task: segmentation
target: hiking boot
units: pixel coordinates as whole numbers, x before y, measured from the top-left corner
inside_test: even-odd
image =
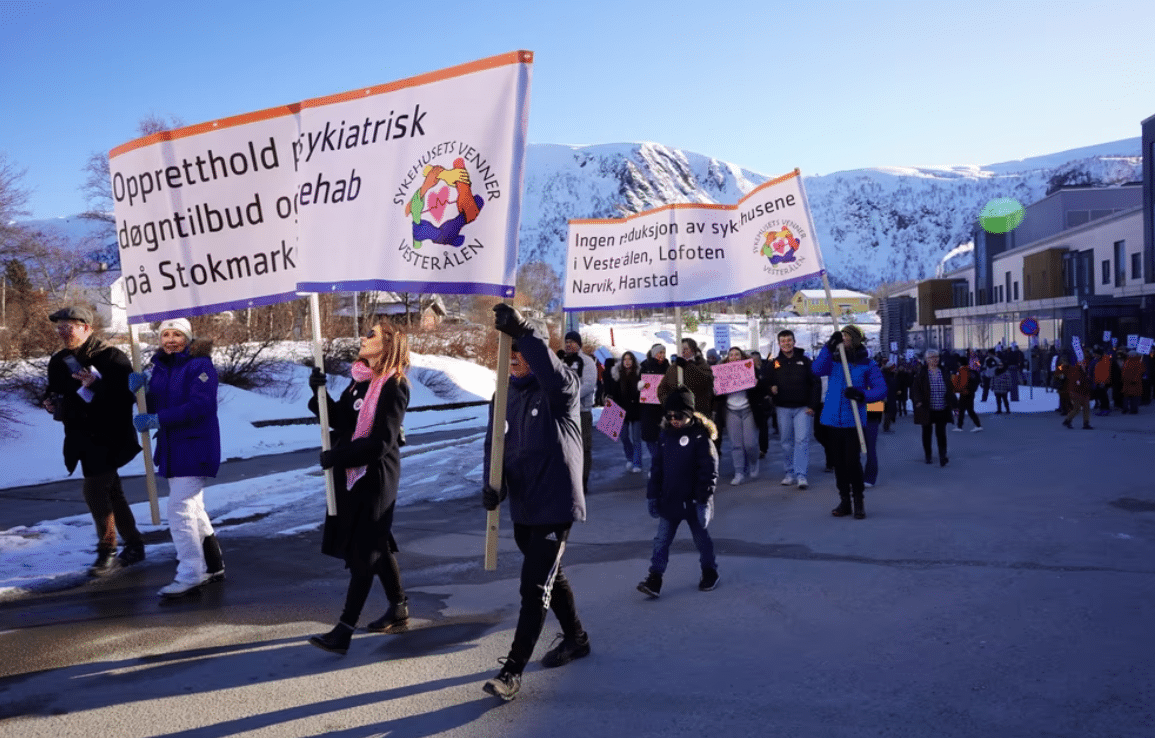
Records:
[[[651,571],[648,574],[646,579],[637,586],[637,590],[653,598],[659,598],[662,585],[662,574]]]
[[[867,516],[864,511],[864,504],[863,499],[859,498],[854,500],[853,505],[853,517],[856,519],[863,519]]]
[[[797,478],[797,488],[800,490],[804,490],[808,488],[808,482],[807,477],[801,476]]]
[[[719,580],[719,576],[716,569],[708,568],[703,568],[699,586],[699,591],[712,591],[717,585]]]
[[[563,633],[558,635],[561,641],[558,645],[548,651],[544,656],[541,663],[544,668],[554,668],[562,666],[578,658],[590,655],[590,645],[588,635],[584,632],[572,639],[564,637]]]
[[[506,659],[500,672],[493,678],[485,682],[483,686],[484,691],[505,701],[511,700],[519,693],[521,681],[521,674],[512,670],[509,660]]]
[[[313,645],[324,650],[342,655],[346,655],[355,627],[340,621],[329,633],[311,637],[308,642]]]
[[[89,568],[88,572],[91,576],[98,577],[107,575],[115,571],[121,567],[123,563],[116,555],[116,551],[99,551],[96,560]]]
[[[838,506],[831,511],[832,516],[839,517],[844,517],[850,515],[852,510],[850,500],[847,498],[843,498]]]
[[[122,566],[130,566],[144,560],[145,556],[144,545],[142,541],[135,544],[126,544],[122,550],[118,557]]]
[[[225,577],[223,558],[220,546],[214,533],[204,538],[202,545],[209,583],[222,581]]]
[[[407,631],[409,617],[406,597],[399,602],[392,603],[384,615],[378,619],[371,622],[366,626],[366,631],[377,633],[395,633]]]

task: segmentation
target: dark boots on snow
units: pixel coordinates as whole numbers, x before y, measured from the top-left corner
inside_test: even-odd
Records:
[[[365,630],[376,633],[399,633],[408,629],[409,615],[407,605],[407,597],[396,603],[392,603],[384,615],[368,624]]]
[[[347,653],[355,627],[340,621],[330,632],[323,635],[313,636],[308,640],[310,644],[327,651],[343,655]]]

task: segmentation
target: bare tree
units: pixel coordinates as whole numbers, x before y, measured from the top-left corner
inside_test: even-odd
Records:
[[[102,243],[115,233],[115,218],[113,214],[113,200],[108,152],[93,152],[86,161],[82,169],[86,178],[80,188],[89,209],[81,216],[107,225],[107,229],[100,229],[96,236]],[[155,114],[150,114],[139,120],[137,133],[141,137],[156,133],[183,127],[183,121],[174,116],[165,117]]]
[[[531,261],[518,268],[516,284],[517,303],[526,305],[544,314],[553,309],[561,298],[562,284],[555,270],[544,261]]]

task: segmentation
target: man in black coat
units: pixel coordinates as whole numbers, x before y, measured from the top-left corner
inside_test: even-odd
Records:
[[[118,469],[133,459],[141,450],[132,422],[135,398],[128,388],[128,376],[133,369],[126,354],[94,335],[92,311],[75,305],[49,315],[65,347],[51,357],[48,364],[48,393],[42,404],[64,427],[64,461],[70,475],[80,465],[84,479],[83,493],[96,527],[98,539],[96,560],[88,572],[95,576],[104,575],[122,566],[137,563],[145,558],[143,541],[123,490]],[[120,556],[116,556],[118,529],[125,544]]]
[[[541,664],[550,669],[590,654],[589,639],[577,615],[573,592],[559,564],[572,523],[585,520],[585,499],[582,482],[583,454],[580,414],[580,380],[547,348],[548,328],[532,325],[515,309],[502,303],[494,307],[496,329],[514,338],[510,361],[509,391],[505,422],[505,437],[501,490],[484,485],[482,496],[485,509],[493,511],[508,494],[515,541],[524,558],[521,573],[521,607],[513,642],[500,674],[484,683],[485,692],[510,701],[519,691],[523,671],[540,636],[547,610],[553,610],[563,631],[562,642],[545,654]],[[489,461],[494,423],[491,410],[485,446],[485,480],[489,479]]]

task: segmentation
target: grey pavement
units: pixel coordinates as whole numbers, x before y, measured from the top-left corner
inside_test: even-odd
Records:
[[[400,635],[358,634],[345,658],[319,651],[304,640],[334,623],[347,581],[340,562],[319,555],[319,532],[253,539],[221,531],[230,578],[199,596],[162,606],[154,593],[171,575],[171,561],[149,561],[109,580],[0,605],[0,732],[16,736],[432,736],[1078,736],[1148,736],[1155,733],[1155,496],[1146,467],[1155,449],[1155,411],[1144,407],[1140,416],[1093,418],[1094,431],[1065,430],[1055,413],[984,416],[985,433],[950,433],[950,466],[924,465],[917,431],[907,418],[880,439],[880,485],[867,492],[867,520],[831,518],[837,497],[815,446],[807,492],[779,486],[781,454],[773,444],[761,479],[732,488],[726,461],[712,530],[722,579],[715,592],[698,592],[698,557],[685,529],[679,531],[661,599],[649,600],[635,590],[647,567],[655,524],[645,513],[642,475],[624,473],[620,449],[598,435],[588,523],[576,525],[564,560],[594,652],[559,670],[530,665],[518,699],[503,705],[480,690],[509,646],[516,618],[518,558],[504,514],[499,569],[482,571],[484,513],[473,500],[421,503],[398,510],[396,530],[415,629]],[[376,590],[362,619],[367,623],[386,603]],[[551,616],[537,650],[540,659],[557,627]],[[477,461],[464,460],[449,476],[462,474]],[[420,454],[402,463],[419,468]]]

